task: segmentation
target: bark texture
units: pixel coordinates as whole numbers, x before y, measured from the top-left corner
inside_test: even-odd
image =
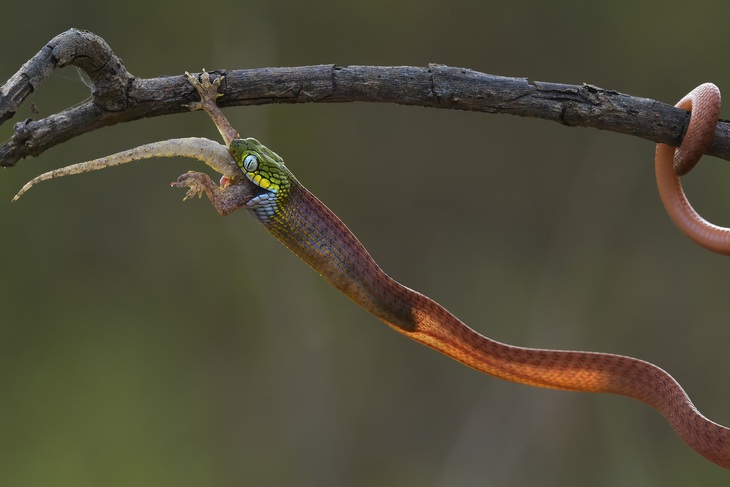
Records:
[[[376,102],[516,115],[550,120],[569,126],[591,127],[635,136],[676,146],[680,144],[689,121],[689,112],[651,99],[632,96],[586,84],[573,85],[491,75],[467,69],[434,64],[423,67],[401,66],[343,66],[327,65],[264,68],[211,72],[227,76],[221,88],[220,106],[242,106],[275,103],[317,103]],[[183,75],[144,79],[133,76],[103,39],[90,32],[72,29],[55,37],[0,88],[0,124],[11,119],[19,107],[54,69],[70,65],[77,66],[90,76],[92,98],[82,104],[40,120],[29,119],[15,123],[13,136],[0,150],[0,166],[12,166],[27,156],[37,156],[52,147],[84,133],[117,123],[187,111],[187,104],[197,100],[196,92]],[[730,160],[730,123],[721,119],[706,154]]]

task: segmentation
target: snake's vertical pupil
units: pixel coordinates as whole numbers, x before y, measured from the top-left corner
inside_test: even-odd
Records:
[[[258,159],[254,154],[249,154],[244,158],[243,163],[243,169],[249,172],[255,172],[258,168]]]

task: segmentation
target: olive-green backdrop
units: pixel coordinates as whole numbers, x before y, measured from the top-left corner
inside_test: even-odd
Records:
[[[242,212],[222,219],[205,200],[182,203],[183,191],[167,187],[180,173],[203,166],[190,160],[151,161],[42,184],[14,205],[9,200],[24,182],[43,171],[166,138],[219,135],[204,114],[189,113],[114,126],[79,137],[0,174],[0,486],[68,486],[502,486],[728,485],[728,474],[685,447],[657,412],[629,399],[533,389],[484,376],[397,335],[330,287]],[[256,137],[281,154],[299,179],[342,217],[392,276],[438,300],[476,330],[499,340],[526,346],[607,351],[640,357],[662,366],[678,379],[707,417],[730,424],[730,259],[697,248],[673,227],[660,204],[653,179],[653,144],[633,137],[515,117],[371,104],[234,107],[225,112],[243,135]],[[7,79],[50,38],[74,26],[102,35],[136,76],[176,75],[188,70],[319,64],[425,65],[431,62],[544,81],[586,83],[673,103],[701,82],[712,81],[730,94],[728,1],[685,2],[492,0],[322,1],[96,2],[5,2],[0,37],[0,79]],[[687,190],[696,206],[714,222],[730,225],[730,164],[710,159],[686,179]],[[56,72],[0,132],[5,141],[14,122],[48,115],[84,99],[88,89],[72,67]]]

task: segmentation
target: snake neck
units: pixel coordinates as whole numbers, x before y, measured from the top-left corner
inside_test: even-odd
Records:
[[[292,178],[288,193],[276,207],[275,213],[265,220],[252,213],[275,237],[317,272],[333,286],[361,306],[391,326],[403,332],[413,332],[416,327],[412,310],[414,301],[424,296],[401,285],[388,276],[377,264],[354,234],[349,229],[332,211],[296,180]]]

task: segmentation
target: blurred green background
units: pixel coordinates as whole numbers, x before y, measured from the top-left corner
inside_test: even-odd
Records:
[[[180,173],[202,166],[190,160],[155,161],[44,183],[14,205],[9,201],[24,182],[43,171],[166,138],[192,136],[219,137],[204,113],[194,113],[140,121],[95,131],[1,172],[0,192],[0,486],[420,486],[728,485],[728,474],[689,450],[655,411],[625,398],[532,389],[483,376],[401,337],[336,292],[242,212],[222,219],[205,200],[182,203],[183,191],[167,187]],[[435,298],[476,330],[499,340],[526,346],[607,351],[640,357],[662,366],[681,382],[702,412],[720,423],[730,424],[730,259],[697,248],[673,227],[660,204],[653,179],[653,144],[637,138],[513,117],[371,104],[234,107],[225,111],[243,135],[257,137],[282,155],[299,179],[345,220],[386,270],[398,280]],[[698,84],[709,80],[730,91],[728,4],[726,0],[687,2],[476,1],[453,0],[363,1],[57,2],[42,0],[32,6],[12,1],[3,6],[0,78],[7,79],[49,39],[73,26],[103,36],[135,76],[152,77],[208,69],[319,64],[425,65],[433,62],[544,81],[586,83],[673,103]],[[715,223],[730,225],[730,164],[711,158],[685,180],[695,207]],[[0,132],[4,141],[18,120],[43,117],[86,99],[88,90],[72,67],[56,72]]]

